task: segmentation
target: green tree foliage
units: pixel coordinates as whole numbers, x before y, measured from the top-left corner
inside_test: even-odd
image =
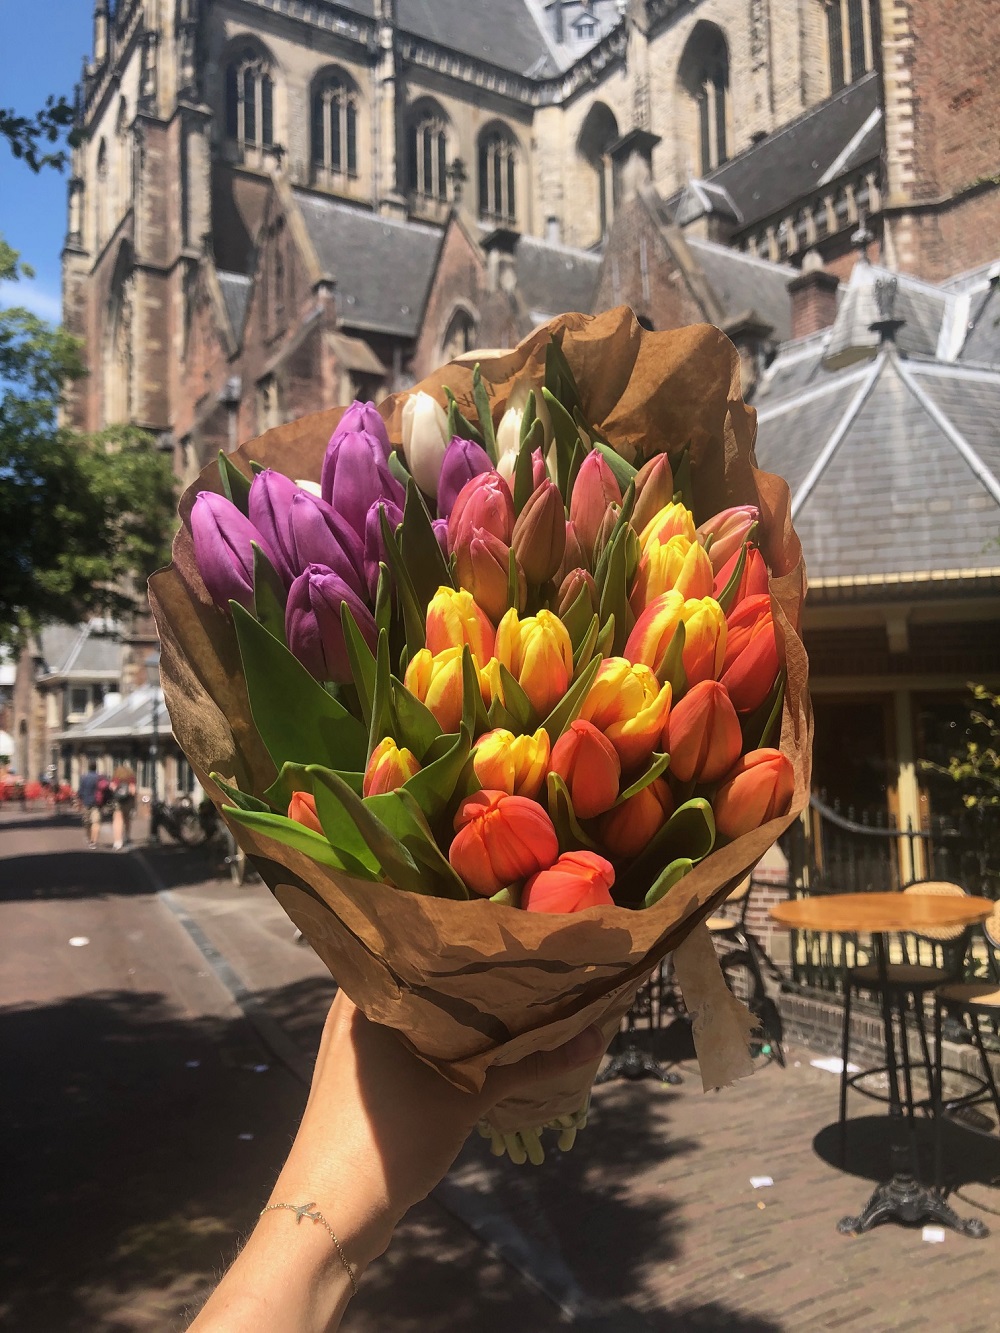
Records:
[[[80,344],[63,329],[53,327],[22,307],[0,308],[0,642],[14,642],[30,627],[46,621],[76,622],[90,613],[121,615],[134,608],[147,575],[167,558],[174,507],[173,479],[169,462],[145,433],[128,426],[111,427],[93,436],[81,436],[58,425],[58,411],[65,388],[86,374]],[[15,279],[25,271],[14,252],[0,240],[0,278]]]
[[[11,109],[0,108],[0,139],[5,139],[14,157],[21,160],[36,174],[48,166],[60,170],[65,164],[67,156],[65,147],[53,148],[68,130],[67,143],[71,148],[76,142],[76,131],[70,129],[75,119],[74,106],[64,98],[49,96],[44,106],[32,116],[21,116]]]
[[[938,773],[951,779],[957,785],[963,804],[969,809],[1000,811],[1000,697],[981,684],[969,684],[973,699],[961,751],[950,756],[946,766],[925,761],[922,765],[924,770]]]

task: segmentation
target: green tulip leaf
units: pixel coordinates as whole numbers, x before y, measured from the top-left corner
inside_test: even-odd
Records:
[[[487,712],[487,716],[490,729],[502,728],[517,734],[520,725],[516,717],[507,709],[499,696],[494,698]]]
[[[600,593],[599,615],[603,623],[614,617],[615,628],[612,644],[613,655],[621,655],[626,643],[628,599],[626,577],[626,534],[629,529],[625,527],[619,531],[610,544],[609,559]]]
[[[527,733],[535,730],[537,723],[535,711],[528,696],[518,681],[504,664],[499,663],[499,674],[502,686],[504,705],[517,721],[517,725],[514,729],[516,735],[520,732]]]
[[[255,618],[283,645],[287,645],[285,629],[285,611],[287,596],[283,582],[267,557],[256,542],[251,542],[253,557],[253,590]]]
[[[249,465],[254,476],[260,475],[265,469],[263,464],[255,460],[251,460]]]
[[[716,599],[726,615],[731,608],[743,575],[749,550],[749,543],[744,542],[733,570],[725,586]]]
[[[693,862],[688,858],[681,857],[674,860],[662,871],[646,894],[644,900],[644,907],[649,908],[666,896],[675,885],[688,874],[693,867]]]
[[[659,777],[668,769],[670,761],[670,754],[654,754],[651,759],[651,763],[641,776],[635,779],[628,787],[621,791],[614,805],[620,805],[649,786],[655,779]]]
[[[372,881],[378,878],[362,861],[357,860],[346,851],[335,848],[324,837],[301,824],[278,814],[224,807],[224,813],[254,831],[306,855],[315,862],[346,873],[360,879]]]
[[[563,494],[564,502],[568,510],[570,505],[574,486],[578,474],[588,450],[582,438],[578,435],[572,449],[568,471],[565,490]]]
[[[574,650],[573,660],[574,664],[574,671],[577,673],[592,660],[595,651],[599,635],[599,619],[596,614],[591,617],[590,628],[578,646]]]
[[[560,737],[578,716],[599,669],[602,658],[595,657],[577,676],[567,692],[542,724],[549,736],[551,745],[554,746]]]
[[[479,428],[472,423],[462,412],[452,391],[446,385],[445,392],[448,403],[448,421],[449,439],[457,437],[474,442],[482,446],[484,442],[483,436]]]
[[[359,628],[347,601],[342,601],[341,606],[341,616],[347,654],[351,668],[353,680],[365,726],[370,729],[374,695],[376,668],[375,657]]]
[[[495,904],[519,908],[521,904],[521,888],[517,885],[512,885],[504,888],[490,897],[489,901]]]
[[[616,632],[616,623],[615,616],[611,615],[606,624],[602,627],[596,648],[596,654],[600,659],[609,656]]]
[[[385,507],[379,509],[380,526],[387,559],[397,590],[402,611],[406,644],[410,660],[425,646],[425,639],[423,603],[418,601],[412,580],[395,535],[390,526]]]
[[[344,848],[366,864],[374,866],[378,876],[383,876],[397,888],[411,892],[424,893],[428,891],[425,878],[400,840],[380,818],[375,802],[384,801],[385,797],[374,797],[363,800],[333,772],[317,768],[310,771],[315,780],[314,791],[319,817],[325,833],[338,850]]]
[[[489,395],[483,382],[480,364],[476,363],[473,372],[472,389],[480,426],[480,433],[483,445],[494,468],[498,462],[496,443],[496,438]]]
[[[441,816],[451,801],[471,750],[471,735],[464,727],[456,737],[442,737],[438,740],[450,739],[454,742],[445,753],[435,758],[404,783],[403,787],[413,798],[428,820],[432,822]]]
[[[780,734],[780,721],[782,712],[786,679],[784,669],[780,669],[775,681],[766,699],[756,710],[741,719],[741,728],[744,740],[743,753],[776,744]]]
[[[392,590],[391,577],[388,567],[385,562],[380,562],[374,613],[374,618],[378,631],[389,631],[392,623]]]
[[[651,883],[664,866],[678,858],[687,858],[696,863],[708,855],[714,846],[716,834],[714,818],[710,804],[702,798],[694,798],[680,805],[663,827],[656,833],[647,846],[625,871],[621,878],[633,891],[629,897],[638,897],[640,892],[645,892],[642,886]]]
[[[264,813],[271,813],[271,808],[266,802],[262,801],[226,782],[218,773],[212,772],[210,778],[230,800],[233,805],[242,810],[258,811]]]
[[[400,744],[411,750],[422,764],[430,746],[442,733],[442,728],[431,711],[396,678],[391,677],[392,708],[397,722],[392,731]]]
[[[351,771],[363,768],[366,758],[365,728],[317,682],[287,648],[235,601],[231,608],[240,651],[252,718],[261,740],[278,770],[285,762],[332,764]]]
[[[508,551],[507,609],[520,610],[521,583],[517,558],[512,548]]]
[[[559,774],[550,771],[546,777],[547,802],[549,814],[557,833],[560,852],[585,849],[600,852],[600,847],[582,828],[576,816],[571,795],[563,779]]]
[[[686,636],[686,626],[681,620],[678,624],[656,672],[656,678],[661,685],[668,682],[672,685],[672,696],[674,700],[679,699],[687,687],[686,673],[683,664],[683,653]]]
[[[411,582],[419,605],[426,607],[440,586],[454,587],[450,569],[433,530],[431,517],[419,488],[412,479],[407,489],[400,535],[400,549],[403,562],[410,574]]]
[[[689,440],[682,448],[679,459],[676,463],[670,459],[675,489],[674,500],[684,504],[690,510],[694,511],[694,496],[691,467],[691,445]]]
[[[535,393],[533,389],[528,391],[519,431],[519,446],[523,447],[531,432],[537,416],[535,404]]]
[[[479,674],[470,648],[467,643],[463,648],[462,661],[463,693],[463,712],[462,725],[471,737],[482,733],[488,726],[486,706],[483,700]]]
[[[234,463],[224,452],[220,451],[218,464],[223,493],[246,517],[249,513],[249,496],[251,481],[236,467]]]
[[[590,622],[593,615],[590,592],[587,587],[583,586],[565,613],[560,617],[569,635],[575,650],[584,640],[589,630]]]
[[[438,847],[432,831],[421,808],[411,793],[405,787],[391,793],[367,798],[364,805],[368,813],[374,813],[382,827],[395,839],[416,867],[416,877],[406,887],[411,891],[424,894],[461,900],[469,899],[469,891]]]
[[[314,795],[314,781],[308,766],[289,763],[283,765],[277,779],[265,793],[265,798],[284,816],[295,792],[306,792]],[[363,787],[363,773],[341,772],[337,773],[360,797]]]
[[[572,417],[577,412],[582,412],[582,403],[578,386],[575,377],[562,349],[561,344],[553,335],[546,347],[544,377],[544,384],[551,394],[568,413]]]
[[[541,394],[547,406],[552,423],[556,461],[556,481],[565,503],[568,492],[569,470],[574,448],[579,438],[578,432],[572,416],[548,387],[544,386]]]
[[[595,440],[593,448],[599,452],[606,462],[623,494],[634,480],[637,475],[637,470],[616,452],[611,446],[600,440]]]
[[[407,466],[404,453],[400,448],[393,448],[390,452],[388,460],[389,471],[405,490],[412,478]]]

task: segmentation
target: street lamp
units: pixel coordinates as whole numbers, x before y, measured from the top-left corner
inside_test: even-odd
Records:
[[[152,737],[150,748],[151,770],[151,814],[149,838],[154,841],[157,837],[158,823],[158,764],[159,742],[159,669],[160,655],[158,650],[150,653],[144,663],[146,671],[147,683],[153,688]]]

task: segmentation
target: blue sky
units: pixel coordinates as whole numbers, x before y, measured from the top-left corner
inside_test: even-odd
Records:
[[[63,93],[71,99],[85,53],[90,53],[93,0],[0,0],[0,105],[25,115],[35,113],[49,94]],[[35,280],[0,285],[0,305],[21,304],[50,320],[60,319],[60,254],[65,235],[67,174],[49,169],[37,176],[11,156],[5,141],[0,141],[0,233],[36,271]]]

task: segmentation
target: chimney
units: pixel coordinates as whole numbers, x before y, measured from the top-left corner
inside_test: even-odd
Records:
[[[102,65],[108,56],[109,14],[107,0],[96,0],[93,16],[93,53],[94,65],[98,67]]]
[[[809,251],[804,259],[802,272],[788,283],[792,306],[792,339],[798,339],[817,332],[832,325],[837,317],[839,280],[836,275],[825,269],[819,256],[815,251]]]
[[[560,220],[557,216],[551,215],[546,218],[546,239],[548,244],[553,245],[558,245],[561,240]]]
[[[481,244],[486,254],[490,291],[503,291],[510,295],[517,285],[515,256],[520,233],[508,228],[498,227],[482,239]]]

